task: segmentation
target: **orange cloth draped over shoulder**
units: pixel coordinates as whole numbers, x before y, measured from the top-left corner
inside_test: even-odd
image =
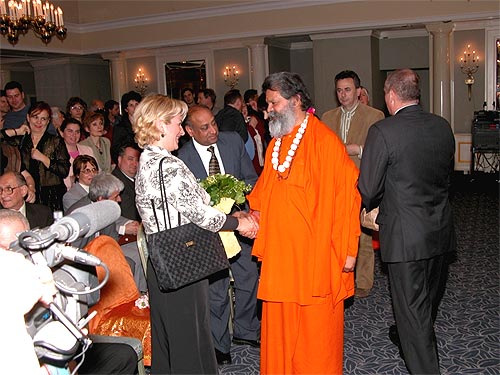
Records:
[[[280,174],[274,170],[271,160],[275,139],[269,145],[263,172],[248,198],[252,210],[260,211],[260,228],[253,247],[253,253],[262,263],[258,295],[264,302],[294,303],[302,306],[324,304],[329,300],[335,310],[338,304],[354,294],[354,274],[342,272],[348,255],[356,257],[360,230],[359,216],[361,200],[357,187],[358,170],[345,151],[345,147],[334,133],[318,119],[311,115],[304,135],[288,170]],[[282,163],[297,131],[297,126],[290,134],[283,137],[279,159]],[[321,352],[332,351],[337,352],[337,360],[342,363],[343,347],[338,348],[318,347]],[[281,329],[278,322],[269,321],[268,326],[276,330]],[[261,372],[267,372],[261,362]],[[312,340],[311,345],[322,345]],[[270,353],[267,360],[274,361]],[[338,337],[344,337],[342,329]],[[266,339],[264,331],[262,340]]]
[[[91,241],[86,247],[85,250],[101,259],[109,268],[110,276],[106,285],[101,289],[99,302],[90,308],[90,312],[97,311],[97,315],[89,322],[89,333],[98,335],[135,337],[142,341],[145,365],[150,367],[151,359],[151,341],[150,312],[149,308],[140,309],[134,305],[140,294],[137,288],[129,265],[125,258],[119,245],[112,237],[102,235]],[[106,273],[102,267],[96,267],[98,279],[101,283]]]

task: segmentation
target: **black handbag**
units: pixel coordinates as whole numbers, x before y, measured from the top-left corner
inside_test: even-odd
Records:
[[[191,223],[172,228],[171,225],[163,178],[162,165],[164,159],[161,159],[159,169],[159,178],[162,201],[167,213],[163,209],[163,217],[166,225],[168,216],[169,229],[148,235],[147,245],[152,264],[157,278],[160,290],[165,291],[174,290],[195,282],[207,277],[230,266],[219,234],[210,231]],[[159,231],[159,223],[153,201],[152,204],[156,221]],[[180,212],[177,218],[180,225]]]

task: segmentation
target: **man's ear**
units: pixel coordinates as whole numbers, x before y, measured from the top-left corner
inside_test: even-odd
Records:
[[[28,187],[27,185],[23,185],[21,187],[20,185],[20,189],[23,197],[25,200],[28,194]]]
[[[190,125],[186,124],[185,127],[186,132],[187,132],[190,137],[194,138],[194,132]]]

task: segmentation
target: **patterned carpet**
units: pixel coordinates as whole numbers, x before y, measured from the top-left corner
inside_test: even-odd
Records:
[[[453,186],[453,203],[458,246],[456,260],[451,264],[446,291],[441,304],[435,327],[437,336],[442,374],[500,374],[500,325],[499,250],[499,237],[498,184],[491,176],[477,178],[472,182],[466,177],[458,176]],[[367,374],[408,374],[406,368],[398,353],[397,349],[388,339],[388,328],[393,322],[393,318],[387,278],[377,252],[374,289],[369,297],[355,300],[345,313],[345,358],[344,373],[358,375]],[[222,375],[250,374],[259,374],[259,350],[246,346],[232,346],[233,364],[219,368]]]

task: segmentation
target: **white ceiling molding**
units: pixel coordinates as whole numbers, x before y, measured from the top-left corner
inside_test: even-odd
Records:
[[[314,34],[310,35],[311,40],[313,40],[338,39],[345,38],[360,37],[371,36],[372,34],[372,30],[357,30],[353,31],[337,32],[330,33],[326,33]]]
[[[307,42],[295,42],[290,44],[290,50],[295,50],[312,49],[313,47],[313,42],[311,41]]]
[[[373,36],[379,39],[391,39],[404,38],[421,37],[425,37],[429,36],[428,31],[424,28],[419,29],[396,30],[378,31],[374,31]]]

